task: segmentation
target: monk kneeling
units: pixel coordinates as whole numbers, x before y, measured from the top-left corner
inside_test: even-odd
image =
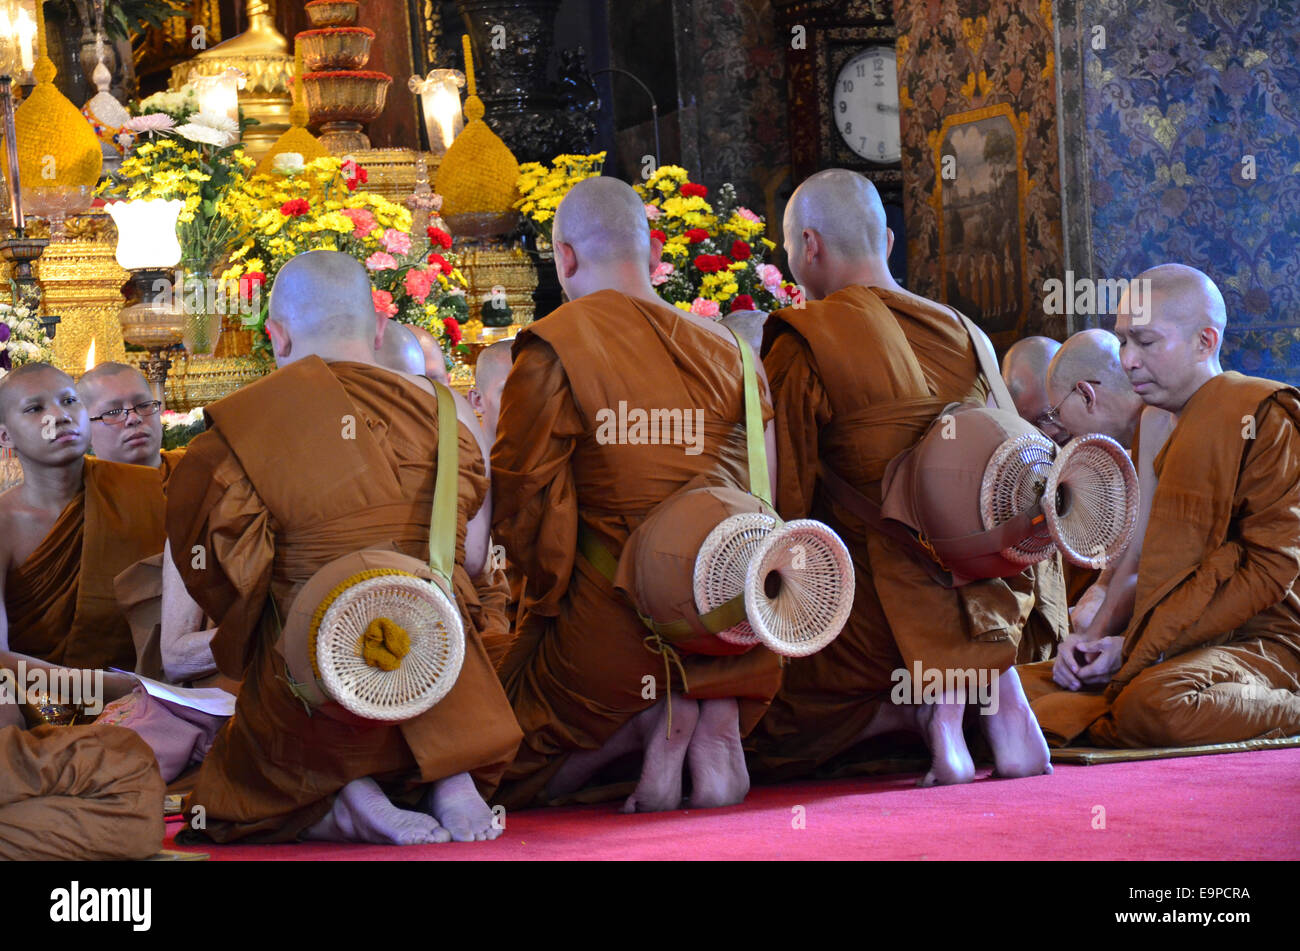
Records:
[[[388,549],[428,563],[440,430],[437,390],[426,379],[376,366],[375,345],[381,341],[366,273],[352,257],[319,250],[289,261],[275,280],[267,325],[280,370],[208,408],[209,430],[193,440],[169,487],[168,531],[177,566],[195,600],[219,623],[212,649],[222,672],[243,681],[235,713],[205,760],[186,811],[203,806],[207,834],[218,841],[310,838],[395,844],[482,840],[501,834],[485,801],[514,754],[521,734],[480,642],[468,605],[486,551],[487,527],[477,519],[488,491],[481,453],[469,429],[459,424],[454,568],[450,577],[465,633],[464,663],[452,689],[435,705],[403,723],[349,723],[307,707],[291,689],[279,633],[300,589],[326,564],[360,550]],[[396,806],[387,793],[401,794],[415,809]]]

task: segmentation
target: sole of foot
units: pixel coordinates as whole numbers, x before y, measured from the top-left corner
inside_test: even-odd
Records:
[[[401,809],[391,802],[372,778],[362,778],[348,783],[337,795],[330,812],[319,822],[307,830],[305,838],[312,840],[391,845],[437,844],[450,841],[452,835],[431,816],[422,812]]]
[[[669,719],[667,697],[636,716],[637,728],[642,731],[644,755],[638,786],[625,802],[622,809],[624,813],[667,811],[679,808],[682,801],[682,772],[687,751],[699,718],[699,703],[674,694],[671,699],[671,725]]]
[[[1022,778],[1053,773],[1050,752],[1036,718],[1023,691],[1015,669],[1011,668],[999,677],[998,704],[997,713],[978,717],[993,752],[995,764],[994,776],[998,778]]]
[[[931,752],[931,768],[917,784],[920,787],[961,784],[973,782],[975,774],[974,764],[962,731],[965,705],[958,703],[921,704],[917,709],[917,726]]]
[[[733,698],[701,701],[699,719],[688,747],[687,756],[692,784],[689,806],[693,808],[713,808],[740,804],[748,793],[750,784],[739,731],[739,713],[737,701]]]
[[[439,824],[449,832],[452,840],[458,842],[487,841],[495,839],[501,835],[503,828],[495,821],[492,811],[479,793],[469,773],[460,773],[433,783],[426,795],[425,806]]]

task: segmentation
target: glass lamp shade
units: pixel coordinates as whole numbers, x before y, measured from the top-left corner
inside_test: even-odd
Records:
[[[178,216],[184,205],[180,199],[163,200],[159,199],[139,200],[109,202],[106,207],[117,227],[118,235],[115,257],[120,266],[128,270],[168,268],[178,263],[182,254],[176,231]]]
[[[190,82],[196,90],[200,113],[212,115],[222,115],[232,120],[238,121],[238,91],[244,76],[242,72],[233,68],[228,68],[219,74],[211,76],[191,76]]]
[[[445,153],[464,126],[459,90],[465,83],[464,74],[457,70],[445,69],[435,69],[423,78],[414,75],[407,84],[410,90],[420,95],[431,152],[437,155]]]

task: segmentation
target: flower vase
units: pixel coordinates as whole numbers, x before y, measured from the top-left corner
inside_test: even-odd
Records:
[[[211,356],[214,352],[221,334],[226,302],[225,296],[218,291],[219,281],[214,278],[209,268],[201,266],[191,266],[184,269],[184,284],[182,290],[184,309],[183,345],[190,356]]]

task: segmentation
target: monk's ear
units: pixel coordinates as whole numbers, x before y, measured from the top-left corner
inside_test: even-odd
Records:
[[[810,263],[823,252],[824,248],[819,234],[811,228],[804,228],[801,235],[803,245],[802,249],[805,263]]]
[[[7,426],[0,422],[0,447],[8,449],[14,448],[14,444]]]
[[[474,387],[469,390],[467,394],[467,400],[474,411],[479,414],[484,413],[484,402],[482,394],[478,388]]]
[[[265,329],[272,344],[274,354],[278,357],[289,357],[291,348],[291,340],[285,328],[280,322],[268,317],[265,322]]]
[[[891,228],[886,228],[887,241],[886,258],[887,260],[892,253],[895,241],[895,235]]]
[[[652,236],[650,240],[650,263],[652,272],[656,268],[661,261],[663,246],[663,242]]]
[[[565,242],[555,242],[554,247],[556,267],[564,278],[572,278],[578,269],[578,259],[572,244]]]
[[[1213,355],[1218,353],[1221,340],[1219,331],[1214,326],[1206,326],[1200,329],[1198,336],[1198,346],[1208,354]]]
[[[1086,408],[1091,412],[1097,405],[1097,394],[1092,384],[1087,381],[1080,381],[1076,385],[1080,392],[1085,403]]]
[[[389,318],[388,314],[381,314],[376,311],[376,332],[372,342],[372,348],[377,352],[380,350],[383,344],[386,328]]]

